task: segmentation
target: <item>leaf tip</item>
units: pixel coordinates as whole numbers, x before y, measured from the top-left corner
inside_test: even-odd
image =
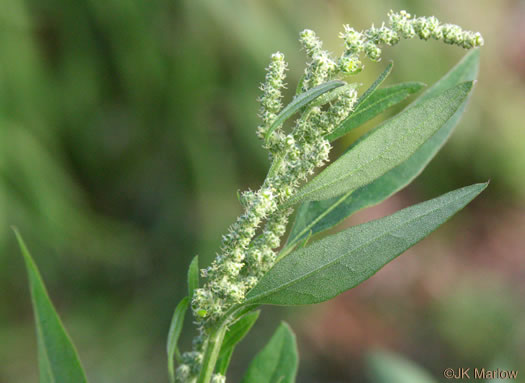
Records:
[[[32,260],[26,245],[21,234],[20,233],[18,229],[15,225],[11,225],[11,229],[12,229],[14,233],[20,249],[23,257],[25,258],[23,259],[30,260],[32,263]]]
[[[14,225],[10,225],[11,230],[14,232],[15,236],[18,239],[16,240],[20,240],[21,238],[21,234],[20,236],[19,229]]]

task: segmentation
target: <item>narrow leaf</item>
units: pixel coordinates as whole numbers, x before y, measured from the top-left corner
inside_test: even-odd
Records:
[[[444,91],[462,82],[475,80],[479,69],[479,58],[480,52],[478,48],[476,48],[468,52],[458,64],[453,68],[442,78],[412,103],[408,107],[412,107],[416,106],[438,95]]]
[[[244,315],[230,327],[225,335],[219,356],[219,360],[217,366],[217,372],[223,375],[225,375],[232,354],[236,346],[246,335],[252,328],[259,316],[260,311],[256,311]]]
[[[60,319],[50,299],[38,269],[31,256],[21,236],[18,231],[14,229],[25,263],[28,275],[29,282],[35,318],[38,348],[38,361],[40,373],[40,383],[71,382],[87,382],[86,377],[75,348]]]
[[[198,289],[199,287],[199,268],[198,255],[196,255],[193,259],[189,266],[187,280],[188,278],[188,296],[190,300],[192,299],[194,290]]]
[[[466,99],[453,116],[426,142],[406,161],[383,175],[373,182],[352,192],[326,200],[305,202],[299,209],[285,249],[289,249],[307,235],[314,235],[336,225],[355,212],[361,209],[381,202],[407,185],[420,174],[448,139],[459,121],[468,101]],[[479,66],[479,50],[476,49],[466,54],[462,60],[443,77],[414,102],[410,106],[416,105],[444,90],[465,81],[472,81],[476,79]]]
[[[374,94],[377,89],[384,81],[390,74],[393,68],[393,61],[390,61],[386,68],[385,69],[377,78],[372,84],[361,96],[358,100],[356,106],[356,107],[360,107],[372,94]]]
[[[334,89],[320,96],[308,104],[308,108],[319,106],[326,104],[332,101],[341,95],[347,92],[352,89],[355,89],[358,85],[356,82],[351,84],[347,84],[340,87]]]
[[[438,96],[425,101],[419,105],[404,111],[382,124],[380,128],[371,133],[368,137],[357,144],[307,184],[289,201],[288,205],[303,201],[329,199],[356,189],[370,183],[406,160],[448,120],[460,107],[472,88],[472,82],[465,82],[445,91]]]
[[[246,304],[266,304],[293,305],[318,303],[332,298],[340,293],[356,286],[376,273],[379,269],[432,232],[486,188],[487,184],[475,184],[443,195],[434,199],[402,210],[390,216],[353,227],[314,243],[308,247],[294,251],[274,265],[248,294]]]
[[[255,357],[251,363],[241,383],[294,383],[298,366],[298,354],[295,336],[289,326],[283,322],[278,328],[268,343]]]
[[[246,335],[250,331],[252,327],[255,323],[259,316],[260,311],[256,311],[244,315],[229,328],[225,336],[222,346],[223,349],[235,347]]]
[[[216,373],[226,376],[226,373],[230,363],[234,349],[235,348],[228,348],[223,351],[222,348],[216,365]]]
[[[184,297],[175,308],[170,327],[168,335],[167,344],[167,348],[168,370],[171,382],[175,382],[174,369],[174,357],[176,357],[179,363],[181,362],[180,357],[180,353],[177,346],[180,335],[183,327],[184,319],[187,310],[189,306],[190,301],[188,297]]]
[[[331,141],[335,140],[339,138],[385,111],[389,108],[399,103],[412,94],[417,92],[426,85],[419,82],[406,82],[379,89],[372,94],[367,100],[360,104],[350,116],[342,122],[338,128],[327,137]]]
[[[369,373],[375,383],[436,383],[437,381],[426,371],[414,363],[397,355],[387,352],[381,351],[377,351],[368,356],[368,367]]]
[[[324,94],[338,87],[345,85],[345,82],[337,80],[333,80],[322,84],[296,96],[279,114],[267,133],[265,138],[267,141],[272,132],[294,114],[314,100]]]

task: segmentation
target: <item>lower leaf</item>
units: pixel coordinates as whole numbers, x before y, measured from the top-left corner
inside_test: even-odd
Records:
[[[386,264],[431,233],[485,189],[488,183],[472,185],[453,191],[431,200],[402,210],[390,216],[353,227],[339,233],[318,241],[307,247],[293,252],[274,265],[248,294],[246,304],[266,304],[289,305],[312,304],[328,300],[345,291],[356,286],[373,275]]]
[[[241,383],[294,383],[298,366],[298,355],[295,335],[287,324],[283,322],[278,328],[268,343],[255,357],[251,363]]]
[[[167,348],[168,370],[171,382],[175,382],[174,367],[174,357],[176,357],[178,362],[181,363],[181,358],[180,353],[178,347],[178,340],[180,336],[183,326],[184,318],[187,310],[190,304],[190,301],[188,297],[184,297],[175,308],[170,327],[167,340]]]
[[[73,382],[83,383],[87,382],[86,377],[75,348],[60,319],[50,299],[38,269],[31,256],[22,238],[16,229],[14,229],[26,265],[30,287],[36,327],[38,350],[38,361],[40,373],[40,383]]]

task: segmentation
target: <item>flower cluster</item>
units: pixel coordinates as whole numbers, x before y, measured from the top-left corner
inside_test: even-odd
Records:
[[[272,55],[270,64],[267,68],[267,72],[265,81],[260,88],[263,93],[259,99],[261,105],[259,115],[263,123],[257,129],[257,134],[261,139],[265,139],[267,133],[270,127],[276,119],[278,114],[282,107],[282,90],[285,86],[285,73],[287,66],[282,53],[277,52]],[[272,153],[279,151],[284,138],[279,127],[272,135],[270,140],[266,143],[265,148]]]
[[[269,174],[258,191],[247,190],[239,196],[244,211],[223,237],[221,250],[211,265],[200,271],[208,283],[194,291],[191,307],[200,333],[193,341],[193,351],[182,355],[183,362],[177,369],[177,380],[182,383],[195,382],[200,370],[210,331],[219,320],[228,322],[227,314],[229,309],[242,302],[246,294],[274,264],[277,258],[276,250],[280,245],[292,210],[284,203],[293,196],[299,187],[315,170],[327,162],[331,146],[327,136],[342,123],[352,111],[357,101],[357,92],[354,86],[348,85],[333,90],[325,101],[312,103],[301,110],[290,132],[286,134],[282,126],[273,127],[282,108],[282,92],[285,87],[285,74],[287,67],[283,54],[278,52],[272,55],[264,82],[261,86],[262,95],[259,99],[261,124],[257,129],[257,135],[264,141],[263,146],[268,150],[272,164]],[[442,25],[433,17],[412,18],[407,12],[389,13],[389,27],[371,28],[361,33],[346,25],[340,36],[344,41],[344,52],[337,60],[322,47],[322,43],[312,30],[304,30],[300,35],[300,41],[309,59],[299,88],[299,92],[305,92],[340,75],[355,74],[363,68],[359,57],[363,53],[373,60],[379,60],[381,53],[379,44],[394,45],[402,38],[419,37],[426,40],[430,37],[467,48],[482,45],[483,41],[480,34],[461,30],[455,25]],[[212,383],[224,383],[226,378],[218,373],[212,376]]]
[[[484,42],[480,33],[465,31],[459,26],[451,24],[441,24],[436,17],[413,17],[404,10],[397,13],[389,11],[389,26],[383,25],[378,28],[373,26],[365,31],[359,32],[347,25],[339,36],[344,40],[345,50],[338,62],[341,71],[348,74],[352,74],[362,69],[360,54],[364,52],[367,57],[373,61],[378,61],[382,55],[379,45],[395,45],[402,39],[410,39],[416,37],[425,40],[431,39],[442,40],[446,43],[460,46],[467,49],[482,46]]]
[[[322,43],[321,41],[312,30],[306,29],[300,33],[300,41],[311,61],[307,65],[302,85],[302,90],[305,91],[321,84],[327,81],[337,71],[337,67],[336,63],[328,52],[322,49]]]

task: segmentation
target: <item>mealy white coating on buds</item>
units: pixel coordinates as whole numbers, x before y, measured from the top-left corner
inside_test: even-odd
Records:
[[[201,275],[208,280],[204,286],[194,291],[191,306],[199,332],[193,343],[193,351],[182,354],[183,362],[176,371],[177,382],[194,383],[200,370],[209,331],[218,320],[223,320],[229,309],[244,300],[247,293],[274,264],[277,257],[276,249],[280,246],[292,209],[281,206],[293,196],[303,181],[307,180],[317,167],[323,166],[329,159],[331,145],[326,136],[339,126],[352,111],[357,101],[357,91],[352,87],[347,86],[333,94],[333,99],[327,98],[326,105],[305,106],[299,115],[290,133],[285,133],[280,125],[267,137],[268,132],[282,108],[282,93],[287,65],[282,54],[278,52],[272,55],[264,82],[261,86],[262,94],[259,99],[261,105],[259,113],[262,123],[257,129],[257,135],[262,139],[273,163],[269,175],[258,191],[247,190],[239,194],[239,198],[243,212],[223,237],[220,252],[208,268],[201,270]],[[346,24],[340,35],[344,42],[344,52],[337,60],[328,52],[322,49],[322,43],[312,30],[304,30],[300,35],[300,41],[309,59],[303,77],[300,90],[303,92],[341,75],[355,74],[363,68],[360,57],[363,53],[374,62],[380,60],[381,52],[379,45],[395,45],[402,38],[418,37],[424,40],[431,38],[468,48],[484,45],[480,34],[462,30],[459,26],[449,24],[441,25],[435,17],[413,17],[405,11],[395,13],[391,11],[389,15],[389,26],[373,27],[359,33]],[[225,377],[219,374],[213,374],[212,383],[225,383]]]
[[[176,370],[175,377],[177,382],[185,383],[188,382],[191,377],[191,369],[189,365],[187,364],[181,364]]]
[[[336,63],[328,52],[322,49],[322,43],[321,41],[312,30],[306,29],[301,32],[299,41],[305,50],[307,55],[311,60],[307,65],[303,79],[302,86],[302,91],[305,91],[326,82],[337,70],[337,65]]]

